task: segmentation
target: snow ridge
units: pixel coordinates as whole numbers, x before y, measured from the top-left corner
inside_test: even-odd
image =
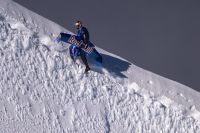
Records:
[[[23,132],[32,133],[51,132],[55,133],[76,132],[104,132],[108,133],[125,132],[149,133],[160,132],[189,132],[191,133],[200,132],[199,123],[197,120],[200,116],[194,105],[191,109],[192,113],[188,113],[184,107],[177,104],[165,96],[157,97],[146,88],[142,88],[135,82],[129,83],[115,77],[108,73],[103,74],[91,71],[87,76],[83,74],[84,70],[84,66],[80,63],[76,64],[72,63],[69,57],[66,57],[66,52],[58,51],[54,46],[58,45],[53,42],[53,37],[45,33],[41,34],[38,25],[13,18],[3,10],[0,10],[0,74],[0,107],[0,133]]]

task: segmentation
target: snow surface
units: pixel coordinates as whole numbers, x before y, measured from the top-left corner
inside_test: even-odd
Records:
[[[196,133],[200,132],[200,116],[198,99],[200,94],[190,88],[147,71],[140,68],[117,56],[98,48],[101,52],[104,58],[104,64],[105,70],[102,72],[92,71],[87,75],[83,75],[84,67],[81,62],[73,63],[66,52],[67,48],[55,43],[54,40],[57,34],[62,31],[70,32],[54,23],[32,12],[9,0],[0,0],[0,95],[0,133],[44,133],[85,132],[125,133],[134,132],[138,133],[143,132],[147,133],[164,132]]]

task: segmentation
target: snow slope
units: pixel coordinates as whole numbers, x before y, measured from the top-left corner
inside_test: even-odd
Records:
[[[147,71],[140,68],[117,56],[107,52],[99,48],[104,58],[104,65],[106,72],[102,73],[91,71],[88,76],[84,75],[84,67],[80,62],[74,64],[66,53],[66,49],[58,44],[54,43],[55,35],[62,31],[70,32],[54,23],[32,12],[9,0],[0,0],[0,95],[0,133],[41,133],[88,132],[125,133],[131,132],[144,133],[167,132],[194,133],[200,132],[200,115],[199,111],[200,107],[198,101],[200,94],[190,88]]]

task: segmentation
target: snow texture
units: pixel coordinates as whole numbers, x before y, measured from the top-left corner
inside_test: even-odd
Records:
[[[120,76],[115,72],[120,69],[112,61],[106,64],[113,69],[101,73],[94,71],[90,71],[88,75],[83,74],[84,70],[84,66],[80,61],[76,64],[71,61],[65,50],[54,42],[55,34],[64,29],[49,21],[8,0],[9,1],[0,1],[1,6],[0,11],[0,105],[0,133],[58,133],[77,132],[86,133],[90,132],[121,133],[153,133],[157,132],[172,133],[196,133],[200,132],[200,113],[197,106],[193,101],[192,96],[200,95],[199,93],[166,79],[156,76],[150,76],[155,78],[148,78],[148,73],[132,64],[123,74],[127,77]],[[120,60],[122,59],[109,53],[107,56]],[[185,100],[185,103],[171,97],[176,96]],[[169,90],[175,86],[183,88],[182,92],[177,89]],[[42,20],[46,24],[37,22]],[[105,51],[98,49],[105,55]],[[11,13],[11,9],[17,10]],[[50,28],[54,24],[55,29]],[[104,58],[104,60],[109,60],[109,58]],[[170,93],[165,93],[165,89]],[[184,94],[189,91],[188,95]],[[162,91],[163,93],[157,93]]]

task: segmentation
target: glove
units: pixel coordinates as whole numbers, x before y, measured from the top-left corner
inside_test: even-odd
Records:
[[[83,43],[80,48],[82,48],[87,49],[88,45],[88,44]]]
[[[88,44],[84,44],[84,48],[87,49],[88,48]]]

